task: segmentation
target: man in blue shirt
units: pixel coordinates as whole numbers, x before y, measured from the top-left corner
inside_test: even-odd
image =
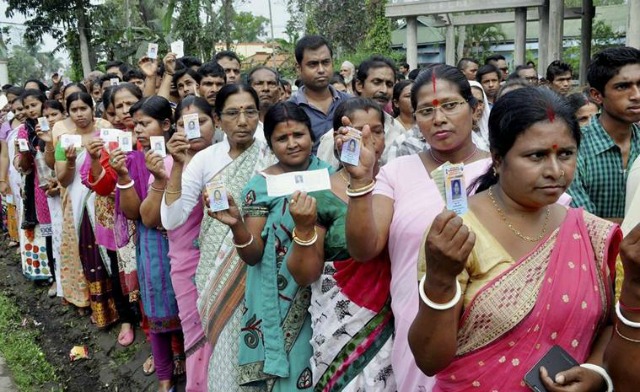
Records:
[[[295,54],[299,77],[303,85],[290,99],[304,110],[310,118],[313,132],[316,140],[313,147],[313,154],[317,151],[321,136],[331,129],[335,109],[341,101],[350,97],[348,94],[336,91],[330,84],[330,80],[333,75],[332,50],[328,42],[321,36],[310,35],[302,38],[296,43]]]

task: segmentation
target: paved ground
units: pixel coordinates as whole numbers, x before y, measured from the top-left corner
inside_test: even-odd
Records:
[[[0,357],[0,392],[13,392],[17,391],[17,387],[15,386],[13,382],[8,368],[6,362],[3,357]]]

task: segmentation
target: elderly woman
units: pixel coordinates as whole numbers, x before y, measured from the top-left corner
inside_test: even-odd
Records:
[[[613,267],[621,237],[619,227],[579,209],[568,209],[557,202],[573,179],[580,136],[580,130],[571,109],[564,99],[549,90],[525,87],[506,94],[493,107],[489,123],[493,166],[479,179],[477,193],[469,198],[469,210],[460,217],[447,210],[436,217],[423,242],[420,260],[420,309],[409,332],[409,344],[421,370],[437,379],[434,391],[473,391],[477,390],[526,391],[524,376],[554,345],[560,346],[581,365],[559,373],[552,379],[544,367],[537,369],[545,388],[550,391],[599,391],[611,380],[602,367],[603,353],[611,332],[609,315],[612,310]]]

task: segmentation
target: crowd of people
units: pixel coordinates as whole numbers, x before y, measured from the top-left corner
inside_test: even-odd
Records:
[[[548,391],[635,390],[640,374],[640,228],[640,58],[640,50],[629,47],[609,48],[595,55],[588,69],[588,86],[574,87],[571,66],[553,60],[542,77],[532,62],[510,68],[502,55],[489,56],[484,63],[465,57],[457,65],[431,64],[415,69],[375,54],[356,65],[347,61],[334,73],[332,45],[319,35],[300,38],[294,51],[299,78],[292,84],[266,65],[243,72],[236,53],[221,51],[210,62],[169,52],[161,59],[142,57],[135,68],[119,61],[106,63],[105,72],[93,71],[83,82],[64,85],[57,74],[49,87],[39,80],[2,87],[8,103],[2,110],[0,134],[0,189],[5,229],[21,257],[23,275],[51,286],[49,292],[100,328],[119,327],[118,344],[128,347],[142,330],[153,351],[142,370],[156,374],[159,392],[175,391],[175,378],[186,373],[186,391],[526,391],[531,370]],[[269,181],[295,172],[329,171],[329,189],[276,196]],[[448,209],[435,173],[456,163],[463,167],[464,190],[459,179],[454,197],[468,196],[468,210],[460,215]],[[579,363],[556,374],[535,364],[557,344]],[[340,153],[344,144],[358,153],[357,164],[342,163]],[[357,149],[352,142],[353,128],[362,136]],[[228,208],[212,209],[221,199],[224,191]]]

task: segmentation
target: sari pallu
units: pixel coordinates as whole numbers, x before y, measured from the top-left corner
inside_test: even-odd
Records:
[[[390,305],[390,284],[391,278],[390,263],[386,250],[378,257],[365,263],[354,261],[348,254],[345,233],[346,203],[330,191],[321,191],[316,195],[318,223],[327,229],[324,239],[324,255],[326,260],[321,277],[311,285],[312,295],[310,309],[313,337],[311,341],[314,353],[311,363],[315,391],[396,391],[397,387],[391,363],[394,323]]]
[[[257,265],[247,267],[247,273],[245,297],[245,311],[242,318],[240,338],[240,375],[239,384],[244,385],[266,385],[268,390],[282,391],[305,390],[312,388],[313,380],[309,361],[312,356],[310,319],[308,311],[311,295],[309,287],[299,287],[288,270],[286,264],[286,256],[291,247],[293,223],[288,207],[289,197],[268,197],[265,177],[261,174],[254,176],[243,192],[243,215],[265,217],[267,221],[261,234],[264,241],[263,257]],[[329,165],[312,155],[308,170],[328,169]]]
[[[210,391],[220,391],[253,390],[253,388],[238,386],[238,345],[246,280],[246,264],[240,258],[233,243],[233,235],[229,227],[209,216],[205,208],[198,241],[200,257],[195,276],[195,283],[198,294],[197,306],[204,333],[213,350],[210,362],[209,387]],[[222,180],[228,193],[239,203],[241,199],[243,189],[257,172],[273,164],[275,160],[269,149],[264,145],[255,141],[253,145],[221,170],[214,178]]]
[[[559,345],[580,363],[584,363],[599,332],[606,322],[611,304],[613,264],[621,237],[619,227],[578,209],[569,209],[563,224],[531,252],[483,287],[470,302],[461,317],[456,357],[450,365],[438,374],[434,391],[529,391],[523,380],[524,376],[553,345]],[[495,240],[471,213],[463,217],[466,224],[483,239]]]

